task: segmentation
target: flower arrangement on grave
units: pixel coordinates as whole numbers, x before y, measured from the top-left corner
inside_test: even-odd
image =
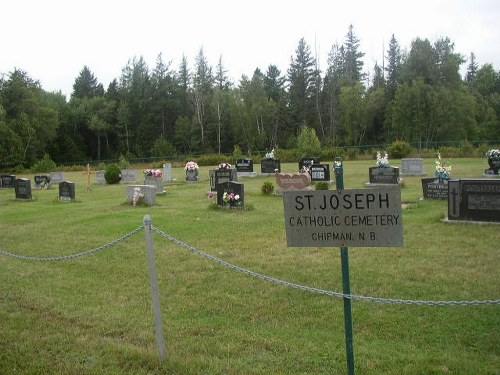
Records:
[[[190,161],[186,163],[184,169],[187,171],[195,171],[199,169],[199,167],[197,163],[193,161]]]
[[[224,162],[222,164],[221,162],[218,166],[219,169],[231,169],[231,167],[232,167],[230,163]]]
[[[438,178],[440,182],[449,180],[450,176],[450,173],[452,169],[451,165],[450,165],[445,161],[441,158],[441,155],[439,151],[437,155],[439,157],[438,158],[435,162],[435,174],[437,178]]]
[[[144,194],[141,189],[140,187],[135,187],[134,190],[133,194],[132,199],[133,206],[135,206],[144,198]]]
[[[162,171],[158,169],[145,169],[143,172],[145,177],[162,177],[163,175]]]
[[[500,150],[498,149],[491,149],[487,151],[486,155],[488,159],[488,161],[500,161]]]
[[[382,168],[386,168],[390,167],[388,156],[387,152],[384,152],[384,156],[382,158],[380,151],[377,151],[376,162],[377,167]]]
[[[271,151],[266,153],[265,158],[268,159],[274,159],[275,157],[275,151],[273,148]]]
[[[51,183],[47,181],[42,181],[39,186],[42,191],[44,189],[47,190],[51,188]]]
[[[225,204],[231,206],[236,206],[240,204],[240,196],[237,194],[224,192],[222,199]]]

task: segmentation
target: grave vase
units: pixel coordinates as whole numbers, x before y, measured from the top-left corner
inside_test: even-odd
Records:
[[[495,160],[491,158],[488,158],[488,164],[490,168],[493,172],[495,174],[499,174],[500,166],[500,160]]]

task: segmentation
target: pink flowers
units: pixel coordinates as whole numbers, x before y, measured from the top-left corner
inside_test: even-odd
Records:
[[[222,163],[220,163],[218,167],[220,169],[231,169],[231,164],[230,164],[226,162]]]
[[[197,163],[193,161],[190,161],[185,164],[185,170],[197,170],[199,167]]]
[[[161,170],[157,169],[146,169],[143,171],[145,176],[162,177],[163,174]]]

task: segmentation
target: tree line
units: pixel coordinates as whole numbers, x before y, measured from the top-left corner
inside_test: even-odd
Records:
[[[404,51],[393,34],[381,67],[377,62],[370,77],[366,74],[359,40],[351,24],[342,44],[334,44],[329,51],[326,70],[322,71],[309,45],[304,39],[300,40],[286,72],[271,64],[264,72],[257,67],[251,76],[243,75],[237,85],[229,79],[221,55],[216,66],[210,66],[201,47],[191,67],[184,55],[176,70],[159,54],[154,67],[150,68],[141,56],[130,59],[116,79],[105,89],[86,65],[76,77],[69,100],[59,92],[47,92],[26,72],[17,68],[0,78],[0,167],[29,166],[47,154],[56,162],[116,159],[121,155],[128,157],[164,157],[193,154],[230,153],[237,147],[245,153],[276,148],[289,149],[297,147],[297,136],[304,127],[313,129],[324,147],[360,146],[374,144],[387,144],[399,139],[425,148],[436,141],[456,141],[487,142],[500,139],[500,73],[490,64],[478,65],[473,52],[467,60],[454,50],[454,45],[449,38],[442,38],[433,43],[426,39],[415,38],[409,48]],[[468,61],[466,76],[460,76],[460,66]]]

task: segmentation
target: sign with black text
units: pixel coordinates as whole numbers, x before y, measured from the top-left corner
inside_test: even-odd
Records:
[[[283,194],[287,243],[289,247],[334,247],[338,246],[347,247],[395,247],[403,245],[403,232],[400,188],[395,187],[389,188],[366,189],[301,191],[284,191]]]

